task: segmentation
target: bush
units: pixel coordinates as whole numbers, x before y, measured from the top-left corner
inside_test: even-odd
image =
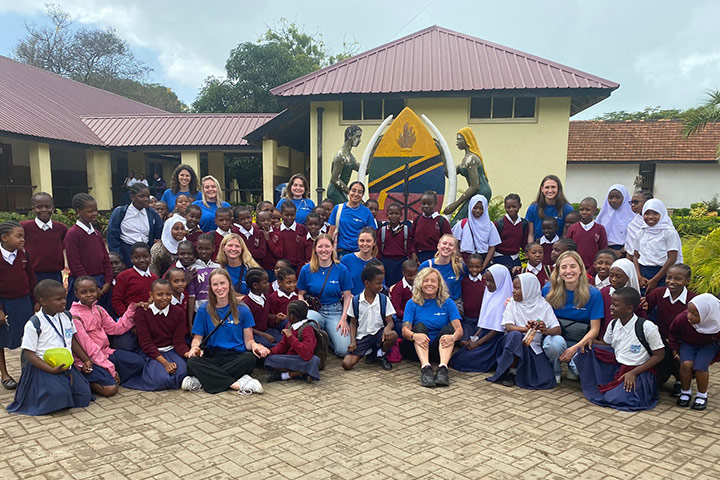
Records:
[[[699,218],[687,217],[673,216],[672,219],[674,225],[681,237],[696,236],[702,236],[707,235],[715,229],[720,226],[720,217],[713,217],[707,216]]]
[[[504,200],[503,196],[496,196],[491,199],[488,204],[488,215],[492,222],[496,221],[504,215],[505,215]]]
[[[711,293],[715,295],[720,294],[720,228],[717,228],[709,234],[702,237],[697,237],[689,239],[683,242],[683,251],[684,263],[690,266],[692,270],[692,276],[691,289],[698,293]]]
[[[674,216],[682,217],[686,217],[690,215],[691,208],[679,208],[674,210]]]
[[[69,228],[73,226],[76,222],[77,218],[76,212],[72,209],[65,210],[64,212],[58,208],[52,216],[52,219],[56,221],[64,224]],[[27,214],[22,214],[14,212],[0,212],[0,222],[9,221],[15,221],[20,222],[26,220],[34,219],[35,215],[31,212]],[[99,214],[97,218],[96,225],[99,230],[103,232],[105,231],[109,221],[110,213]]]

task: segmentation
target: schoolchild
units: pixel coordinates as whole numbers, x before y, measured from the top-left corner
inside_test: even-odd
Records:
[[[184,194],[180,194],[176,199],[175,207],[172,212],[168,212],[167,216],[171,216],[171,213],[175,213],[180,215],[184,217],[187,215],[187,210],[189,206],[190,206],[192,202],[188,196]],[[157,203],[155,209],[157,210]],[[158,202],[159,204],[163,202]]]
[[[273,231],[279,231],[279,229],[282,223],[282,215],[279,209],[275,208],[270,213],[271,219],[271,223]]]
[[[185,293],[187,285],[187,279],[186,272],[181,268],[173,267],[167,271],[165,277],[171,287],[172,293],[171,305],[179,307],[182,311],[185,319],[187,317],[187,297]]]
[[[194,273],[190,280],[186,290],[188,297],[188,322],[192,324],[196,313],[202,305],[207,302],[209,289],[209,277],[212,271],[221,267],[218,263],[214,262],[211,258],[214,248],[213,244],[214,238],[212,234],[204,234],[197,238],[196,248],[198,265],[193,267]]]
[[[268,322],[269,328],[275,328],[279,330],[286,328],[286,314],[289,303],[297,298],[296,286],[297,284],[297,276],[294,270],[288,267],[282,267],[277,272],[277,277],[278,289],[274,291],[269,295],[268,300],[269,305]],[[309,220],[306,216],[306,225]]]
[[[306,226],[295,221],[296,209],[294,202],[285,202],[281,204],[282,223],[277,231],[280,238],[280,243],[282,247],[282,258],[288,259],[297,272],[305,263],[305,242],[307,235],[307,231]]]
[[[246,275],[246,280],[249,290],[243,301],[248,307],[252,313],[255,325],[252,329],[254,341],[269,348],[275,345],[280,339],[280,330],[276,329],[270,329],[268,323],[269,308],[270,306],[267,297],[269,288],[268,275],[263,269],[257,268],[251,268]]]
[[[574,210],[572,210],[567,213],[565,218],[564,227],[561,237],[567,237],[567,233],[572,226],[580,222],[580,216],[578,212]]]
[[[304,258],[303,264],[309,262],[312,256],[312,251],[316,238],[317,240],[318,235],[322,233],[321,228],[322,222],[320,217],[317,213],[311,212],[305,217],[305,225],[307,232],[303,242]]]
[[[186,239],[194,244],[196,244],[198,237],[204,233],[199,226],[199,223],[202,216],[202,210],[199,206],[190,204],[187,208],[186,219],[186,229],[187,227]]]
[[[275,280],[270,283],[270,287],[269,291],[273,292],[277,291],[280,287],[279,286],[279,281],[278,277],[280,269],[288,268],[295,271],[292,266],[290,262],[286,259],[280,258],[276,262],[274,267],[272,277],[269,273],[269,278],[275,277]]]
[[[512,193],[506,196],[504,200],[504,206],[506,213],[503,217],[494,222],[496,228],[500,237],[501,243],[496,246],[493,263],[503,264],[511,270],[516,267],[521,267],[519,255],[521,250],[524,250],[528,240],[529,230],[529,222],[525,219],[519,216],[518,212],[522,206],[521,200],[519,195]]]
[[[330,225],[328,221],[331,213],[335,205],[333,201],[329,198],[325,198],[320,205],[324,210],[324,215],[321,215],[321,219],[323,222],[322,233],[328,233],[329,231]]]
[[[221,244],[224,238],[231,233],[232,221],[232,210],[228,207],[219,207],[215,212],[215,222],[216,228],[214,232],[214,243],[213,260],[216,260],[218,252],[221,248]]]
[[[393,203],[386,209],[388,221],[380,227],[377,232],[378,257],[382,261],[386,271],[385,283],[389,285],[393,285],[402,279],[402,263],[411,256],[411,252],[413,248],[410,238],[410,231],[411,225],[407,222],[401,222],[402,210],[399,204]]]
[[[266,247],[266,254],[259,262],[261,268],[265,269],[268,274],[271,281],[275,280],[274,268],[278,259],[282,258],[282,245],[278,233],[273,231],[270,213],[264,210],[260,210],[256,216],[256,224],[263,236]]]
[[[115,312],[119,315],[123,316],[131,303],[147,303],[152,287],[153,282],[159,278],[149,270],[150,258],[150,254],[148,245],[139,241],[131,246],[131,256],[133,267],[126,270],[118,276],[112,295],[112,305]]]
[[[402,336],[402,326],[405,306],[412,297],[413,284],[418,271],[418,266],[414,259],[409,259],[403,262],[402,267],[403,278],[391,287],[389,296],[395,312],[394,327],[397,334]]]
[[[483,260],[482,256],[477,254],[470,254],[467,260],[467,269],[468,273],[461,279],[461,287],[464,311],[462,324],[463,328],[463,334],[461,346],[474,334],[477,325],[486,285],[482,272]]]
[[[153,208],[158,214],[160,218],[163,222],[168,218],[169,214],[167,203],[163,201],[158,201],[155,197],[151,195],[148,207],[149,206]]]
[[[347,269],[354,284],[350,292],[354,295],[359,294],[363,289],[363,284],[361,278],[362,272],[369,261],[377,256],[378,250],[376,242],[376,231],[371,227],[363,227],[359,234],[357,239],[358,251],[353,253],[348,253],[341,258],[341,262]]]
[[[604,310],[605,314],[598,338],[602,339],[607,327],[614,318],[611,312],[611,302],[612,294],[617,290],[624,287],[632,287],[640,293],[640,289],[636,271],[631,261],[626,258],[622,258],[614,261],[609,271],[609,285],[600,289],[604,304]],[[641,306],[636,310],[635,314],[640,318],[647,318],[647,313]]]
[[[650,293],[656,286],[665,286],[665,276],[668,269],[676,263],[682,263],[682,254],[680,237],[667,213],[667,209],[659,199],[652,199],[645,202],[643,209],[643,217],[644,223],[639,232],[635,241],[635,251],[633,259],[637,269],[640,282],[640,286],[644,288],[646,293]]]
[[[530,242],[525,246],[525,251],[527,258],[527,265],[519,271],[516,267],[513,273],[531,273],[536,276],[542,287],[549,281],[550,273],[550,269],[548,265],[543,264],[544,254],[543,246],[536,242]]]
[[[38,281],[48,278],[53,279],[61,283],[63,282],[62,271],[65,267],[64,248],[64,239],[69,229],[62,223],[50,219],[55,210],[53,199],[48,193],[40,192],[33,195],[31,199],[31,205],[35,218],[21,222],[25,235],[25,252],[29,255],[35,275]]]
[[[631,207],[631,199],[628,191],[622,184],[614,184],[609,189],[603,205],[595,221],[604,226],[607,234],[609,248],[618,251],[622,250],[627,238],[628,227],[635,216]]]
[[[553,217],[545,217],[542,221],[542,231],[543,235],[540,237],[539,242],[542,247],[544,252],[543,261],[543,265],[555,265],[551,258],[551,254],[553,246],[559,239],[557,232],[557,220]]]
[[[412,258],[419,264],[435,257],[440,239],[444,235],[451,235],[452,233],[450,225],[446,218],[440,215],[437,211],[437,193],[433,191],[426,191],[421,198],[421,214],[416,217],[410,230],[410,236],[412,247]]]
[[[460,249],[464,259],[467,263],[467,256],[471,254],[480,254],[483,258],[483,271],[489,266],[494,256],[496,246],[500,244],[501,240],[496,228],[489,216],[487,209],[487,199],[482,195],[475,195],[470,199],[468,207],[470,214],[467,219],[457,223],[453,228],[453,233],[460,242]]]
[[[314,353],[317,344],[317,340],[311,325],[307,323],[308,307],[303,301],[294,300],[289,302],[286,314],[288,322],[282,331],[282,339],[271,349],[269,354],[265,359],[264,367],[270,371],[267,377],[267,382],[282,381],[297,378],[304,378],[309,382],[320,380],[319,366],[321,361]]]
[[[119,253],[126,265],[131,265],[131,246],[136,243],[141,242],[151,245],[162,237],[163,221],[155,210],[149,206],[150,194],[149,188],[143,184],[137,183],[129,189],[131,204],[116,207],[112,212],[107,229],[107,242],[109,250]]]
[[[653,198],[652,192],[645,190],[641,190],[634,193],[630,202],[631,208],[634,215],[627,227],[627,231],[626,240],[624,245],[624,249],[628,258],[632,260],[635,251],[634,247],[639,233],[642,227],[645,223],[642,214],[642,210],[646,201]]]
[[[574,240],[577,246],[577,250],[583,260],[586,269],[591,275],[595,274],[593,265],[596,253],[608,247],[606,229],[600,224],[594,221],[595,214],[597,213],[597,201],[591,197],[586,197],[581,202],[579,208],[580,221],[568,229],[567,238]]]
[[[166,220],[163,226],[161,241],[153,243],[150,249],[151,260],[149,268],[151,272],[161,278],[176,261],[178,244],[185,239],[186,231],[186,219],[178,214],[175,214]]]
[[[252,214],[247,206],[239,206],[234,208],[234,222],[231,228],[232,232],[242,236],[247,248],[251,253],[253,258],[258,262],[265,257],[266,251],[266,243],[263,235],[259,228],[255,227],[252,220]]]
[[[377,200],[371,198],[365,201],[365,206],[370,210],[373,217],[378,225],[379,227],[380,223],[381,222],[377,222],[377,218],[379,210],[379,204]]]
[[[615,250],[609,249],[602,249],[595,256],[593,266],[596,273],[593,280],[589,283],[599,289],[610,285],[610,278],[609,280],[610,269],[614,261],[617,259]]]

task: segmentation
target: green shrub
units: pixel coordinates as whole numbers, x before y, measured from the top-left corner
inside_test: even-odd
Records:
[[[720,294],[720,228],[717,228],[709,234],[701,237],[696,237],[683,240],[683,262],[692,268],[692,276],[691,289],[698,293],[711,293],[715,295]]]
[[[77,217],[76,213],[72,208],[64,211],[57,209],[51,218],[56,221],[64,224],[69,228],[76,223]],[[32,219],[35,217],[33,213],[23,214],[12,212],[0,212],[0,222],[9,221],[15,221],[20,222],[26,220]],[[105,232],[107,225],[109,221],[110,213],[98,214],[96,225],[99,229],[101,231]]]
[[[690,208],[679,208],[674,210],[674,216],[682,217],[686,217],[690,215]]]
[[[720,227],[720,217],[707,217],[707,216],[699,218],[673,216],[672,219],[674,225],[681,237],[696,236],[702,236],[708,234],[718,227]]]
[[[501,196],[496,196],[491,199],[488,204],[488,214],[491,220],[495,221],[502,217],[506,212],[504,206],[504,198]]]

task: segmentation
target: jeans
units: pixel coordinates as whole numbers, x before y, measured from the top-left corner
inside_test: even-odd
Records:
[[[350,338],[349,334],[343,336],[337,328],[341,318],[343,305],[341,301],[337,303],[322,306],[320,312],[311,310],[308,313],[308,318],[317,321],[319,327],[327,332],[329,336],[329,345],[336,355],[340,357],[347,355]]]
[[[559,358],[567,348],[576,344],[578,342],[566,340],[562,335],[547,335],[543,340],[542,348],[553,367],[555,376],[560,377],[562,370]],[[569,362],[569,370],[577,376],[577,370],[574,363],[574,359]]]

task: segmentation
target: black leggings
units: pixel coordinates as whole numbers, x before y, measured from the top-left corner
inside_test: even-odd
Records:
[[[204,356],[200,357],[192,357],[188,359],[187,364],[188,375],[194,376],[198,378],[204,390],[209,393],[217,393],[225,391],[235,382],[244,375],[252,373],[256,364],[256,358],[254,354],[250,352],[237,353],[228,351],[224,351],[221,353],[213,355],[206,352]]]
[[[429,345],[429,361],[432,363],[436,363],[440,361],[439,352],[440,338],[444,335],[453,335],[455,331],[454,327],[450,324],[444,326],[433,341]],[[400,351],[403,358],[412,361],[419,361],[415,348],[414,342],[404,339],[400,344]],[[412,332],[415,333],[428,334],[428,329],[424,323],[416,323],[412,328]]]

